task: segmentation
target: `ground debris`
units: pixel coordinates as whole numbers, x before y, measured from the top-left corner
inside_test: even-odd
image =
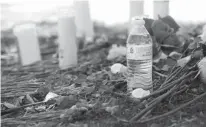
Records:
[[[171,51],[162,59],[153,64],[153,90],[150,94],[139,99],[131,97],[131,93],[127,93],[127,87],[126,76],[121,73],[111,73],[111,66],[118,63],[126,66],[126,59],[125,55],[120,56],[107,60],[108,55],[112,45],[118,42],[120,38],[109,37],[102,44],[98,43],[87,45],[79,51],[79,65],[74,68],[62,71],[58,69],[58,63],[56,58],[42,61],[26,67],[12,67],[2,66],[1,96],[2,100],[2,126],[57,126],[61,127],[66,126],[110,126],[145,126],[149,125],[156,126],[160,125],[167,126],[174,126],[180,123],[195,121],[191,116],[205,117],[205,108],[199,108],[198,111],[191,111],[195,109],[196,102],[205,104],[205,86],[200,80],[204,74],[205,66],[199,65],[199,61],[204,59],[204,44],[199,44],[199,40],[193,35],[194,40],[191,44],[175,42],[175,44],[171,44],[176,39],[176,35],[174,35],[179,28],[175,23],[170,22],[166,24],[169,17],[165,18],[167,19],[162,18],[153,24],[153,32],[158,31],[154,34],[159,37],[157,40],[162,41],[161,47],[158,41],[160,49],[165,48],[167,49],[173,46]],[[165,40],[158,34],[162,34],[162,29],[157,25],[163,25],[163,29],[167,30],[168,34],[167,38],[171,40]],[[186,49],[177,50],[173,47],[182,45],[185,44]],[[174,31],[170,28],[174,26]],[[177,36],[182,36],[179,32]],[[125,52],[125,47],[121,46]],[[198,119],[200,123],[203,120]],[[150,123],[155,120],[154,124]],[[165,51],[161,50],[162,54]]]

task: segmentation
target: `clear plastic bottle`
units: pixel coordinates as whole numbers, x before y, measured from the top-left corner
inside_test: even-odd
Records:
[[[130,30],[129,36],[127,40],[127,58],[128,74],[127,81],[128,89],[129,91],[134,89],[137,88],[141,88],[145,90],[152,90],[152,39],[150,35],[144,26],[145,22],[142,17],[138,19],[133,19],[132,22],[132,26]]]

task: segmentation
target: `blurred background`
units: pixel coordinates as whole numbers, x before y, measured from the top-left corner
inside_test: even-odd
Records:
[[[1,23],[2,29],[8,28],[16,22],[19,22],[24,20],[28,20],[39,21],[44,20],[57,21],[57,10],[63,6],[71,6],[74,0],[22,0],[6,0],[1,3]],[[100,21],[110,25],[120,23],[124,23],[128,21],[129,17],[129,0],[89,0],[91,17],[95,21]],[[193,22],[200,22],[206,20],[206,16],[203,11],[205,6],[205,0],[170,0],[170,14],[174,19],[178,21]],[[153,5],[152,7],[153,0],[145,0],[145,14],[149,15],[149,17],[153,18]]]
[[[14,53],[12,57],[16,57],[17,61],[17,40],[13,33],[12,28],[16,25],[31,22],[36,24],[37,28],[38,39],[40,44],[40,48],[41,54],[45,57],[42,57],[46,59],[47,54],[55,53],[57,49],[56,46],[58,45],[57,40],[57,30],[58,10],[62,8],[67,8],[72,7],[75,0],[2,0],[1,3],[1,54],[10,54]],[[93,24],[94,33],[96,37],[101,36],[101,39],[105,39],[105,37],[119,35],[117,36],[121,36],[121,32],[124,39],[126,39],[130,13],[130,6],[129,4],[130,0],[89,0],[89,11]],[[177,23],[183,22],[184,23],[200,24],[206,21],[206,16],[203,11],[205,6],[205,0],[169,0],[169,15],[173,17]],[[153,18],[153,0],[144,0],[144,14],[148,15],[150,19]]]

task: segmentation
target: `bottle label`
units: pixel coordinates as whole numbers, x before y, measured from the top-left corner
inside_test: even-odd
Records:
[[[138,60],[143,60],[152,59],[152,44],[139,45],[133,44],[127,44],[127,59]]]

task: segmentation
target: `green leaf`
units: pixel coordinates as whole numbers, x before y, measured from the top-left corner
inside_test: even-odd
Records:
[[[177,36],[175,35],[177,34],[170,34],[170,36],[165,39],[162,44],[172,46],[170,47],[178,48],[182,47],[184,44],[184,42],[180,42]]]
[[[164,18],[159,17],[159,19],[163,21],[163,22],[167,24],[172,28],[173,28],[175,33],[179,30],[180,27],[172,17],[168,15],[169,16],[162,17]]]
[[[168,31],[169,31],[170,27],[162,21],[160,20],[155,20],[152,24],[151,29],[152,27],[153,34],[156,38],[157,42],[162,43],[163,41],[164,40],[170,35]]]

